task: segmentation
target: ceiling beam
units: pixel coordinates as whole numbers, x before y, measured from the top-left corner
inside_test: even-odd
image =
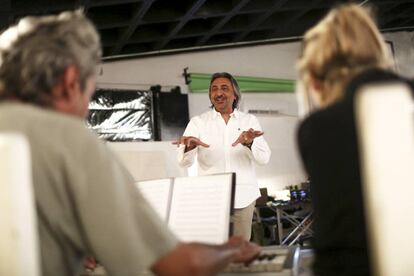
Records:
[[[5,0],[0,3],[0,34],[3,28],[4,27],[8,27],[12,21],[11,6],[11,0]]]
[[[31,14],[41,12],[47,13],[52,12],[67,10],[75,8],[80,5],[84,5],[86,2],[88,7],[96,7],[112,5],[118,5],[137,2],[141,2],[146,0],[109,0],[97,2],[92,0],[79,0],[74,3],[70,1],[53,1],[53,4],[47,5],[39,5],[36,1],[32,1],[32,4],[27,6],[23,8],[19,8],[17,12],[20,14]],[[1,4],[3,1],[7,2],[11,2],[11,0],[0,0]]]
[[[108,21],[106,22],[98,22],[100,23],[93,22],[96,24],[96,28],[100,31],[108,29],[121,28],[125,28],[129,26],[129,24],[126,20],[126,22],[116,22]]]
[[[79,3],[80,5],[83,9],[86,14],[88,10],[89,9],[91,0],[80,0]]]
[[[305,7],[307,8],[304,7],[291,17],[287,20],[282,23],[283,24],[278,25],[274,28],[270,34],[271,37],[275,35],[279,30],[287,28],[291,25],[298,21],[300,18],[311,10],[315,8],[323,6],[323,1],[325,0],[315,0],[309,5]],[[330,7],[327,7],[329,12]],[[314,26],[309,26],[309,28],[310,28]]]
[[[400,25],[402,26],[396,26],[399,27],[407,27],[412,28],[412,24],[411,26],[405,26],[409,23],[414,21],[413,20],[414,18],[410,16],[409,16],[408,12],[406,15],[407,15],[405,19],[406,20],[402,20]]]
[[[386,25],[394,20],[394,19],[399,18],[406,17],[406,19],[407,20],[403,21],[403,25],[412,20],[411,16],[413,11],[414,11],[414,6],[411,8],[407,9],[402,12],[397,14],[394,12],[392,12],[392,10],[393,9],[399,6],[399,4],[395,4],[392,8],[390,13],[386,16],[384,21],[380,22],[381,24],[380,28],[386,28]]]
[[[118,41],[111,54],[114,55],[118,55],[128,40],[134,32],[139,24],[141,23],[142,19],[149,9],[154,2],[156,0],[147,0],[143,2],[143,3],[135,12],[133,15],[128,27],[125,30],[121,35]]]
[[[0,2],[0,12],[7,12],[11,10],[11,0],[4,0]]]
[[[280,1],[276,2],[273,6],[269,8],[267,12],[260,16],[251,24],[245,30],[245,31],[238,35],[234,38],[234,41],[240,41],[244,38],[252,31],[258,26],[262,23],[275,12],[283,6],[288,0],[278,0]]]
[[[27,15],[43,13],[47,14],[48,13],[53,13],[76,8],[77,6],[76,4],[69,2],[53,2],[53,4],[47,5],[39,5],[33,1],[30,6],[22,7],[17,7],[17,9],[13,5],[12,8],[12,12],[16,15]]]
[[[243,0],[237,4],[229,13],[208,32],[195,43],[195,46],[199,46],[202,45],[212,37],[219,30],[233,17],[251,0]]]
[[[145,1],[143,0],[104,0],[97,2],[93,0],[90,0],[90,7],[100,7],[107,6],[120,5],[124,4],[135,3]]]
[[[207,0],[198,0],[187,12],[181,19],[180,21],[175,27],[161,42],[156,45],[155,49],[158,50],[163,49],[170,41],[184,26],[192,17],[206,1]]]

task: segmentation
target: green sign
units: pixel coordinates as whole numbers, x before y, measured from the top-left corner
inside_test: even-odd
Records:
[[[274,93],[293,93],[295,90],[295,81],[291,80],[277,79],[267,78],[253,77],[239,76],[235,76],[235,80],[236,79],[242,92]],[[189,85],[191,92],[195,93],[199,93],[208,92],[211,76],[213,74],[194,73],[190,73],[190,79],[191,81]]]

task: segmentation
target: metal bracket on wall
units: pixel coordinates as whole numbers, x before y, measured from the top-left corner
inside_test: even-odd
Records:
[[[189,72],[188,74],[188,69],[190,68],[186,67],[183,69],[183,73],[182,75],[185,79],[185,84],[187,85],[191,83],[191,76]]]

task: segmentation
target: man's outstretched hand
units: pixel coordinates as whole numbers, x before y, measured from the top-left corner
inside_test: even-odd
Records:
[[[199,139],[195,137],[191,136],[183,136],[180,138],[176,141],[175,141],[171,143],[177,145],[177,147],[182,144],[183,145],[185,145],[185,152],[190,151],[197,147],[198,146],[209,147],[209,145],[203,142]]]
[[[246,146],[251,146],[251,143],[252,145],[254,139],[264,134],[264,132],[260,131],[256,131],[251,128],[247,131],[243,131],[237,139],[232,145],[233,147],[239,144],[239,143]]]

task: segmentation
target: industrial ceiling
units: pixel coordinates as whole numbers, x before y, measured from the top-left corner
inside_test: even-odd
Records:
[[[171,51],[196,50],[218,47],[243,45],[247,43],[261,43],[299,39],[307,29],[314,25],[334,5],[350,1],[308,0],[76,0],[0,0],[0,30],[15,22],[20,18],[27,15],[53,14],[65,10],[83,7],[88,17],[94,22],[101,34],[105,58],[163,53]],[[380,28],[384,31],[414,30],[414,0],[366,0],[356,2],[365,5],[371,5],[375,7]]]

